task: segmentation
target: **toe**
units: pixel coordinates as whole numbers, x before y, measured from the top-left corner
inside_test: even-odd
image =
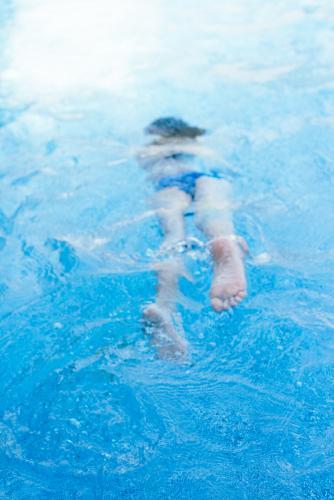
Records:
[[[236,291],[226,298],[222,297],[220,298],[218,293],[216,294],[214,289],[211,290],[211,303],[213,308],[216,312],[220,312],[225,311],[231,308],[236,306],[245,298],[247,294],[246,290],[237,288]]]
[[[217,312],[221,312],[223,308],[223,301],[217,297],[213,297],[211,301],[211,302],[213,309]]]
[[[243,297],[239,294],[237,294],[234,298],[237,304],[238,304],[242,301]]]
[[[225,311],[229,309],[231,307],[229,298],[228,300],[224,300],[222,303],[222,307],[221,310],[225,310]]]

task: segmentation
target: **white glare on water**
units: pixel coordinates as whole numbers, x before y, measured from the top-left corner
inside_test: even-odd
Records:
[[[229,82],[263,84],[284,76],[297,69],[305,63],[305,55],[290,43],[299,26],[304,23],[309,10],[315,9],[315,15],[321,23],[323,18],[334,17],[333,11],[326,2],[297,1],[293,7],[285,0],[275,3],[258,0],[232,2],[228,0],[203,2],[186,0],[181,4],[152,0],[56,0],[17,0],[17,10],[7,47],[7,67],[2,80],[26,98],[38,98],[79,92],[85,90],[120,92],[135,92],[139,81],[160,77],[162,81],[170,81],[185,89],[200,85],[208,90],[216,81]],[[331,64],[331,57],[334,41],[333,33],[324,29],[315,41],[319,58],[325,66]]]
[[[20,0],[18,12],[13,28],[7,53],[9,65],[3,76],[5,81],[17,86],[21,93],[29,95],[51,94],[90,88],[118,90],[132,83],[140,58],[140,54],[144,51],[147,59],[154,48],[154,40],[160,28],[155,1],[146,0],[134,9],[134,2],[130,0],[95,0],[57,0],[57,2]]]

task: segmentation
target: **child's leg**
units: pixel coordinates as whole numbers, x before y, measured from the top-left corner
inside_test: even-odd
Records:
[[[164,235],[163,248],[167,248],[176,244],[185,239],[184,220],[184,214],[191,202],[190,196],[176,187],[170,187],[159,191],[155,194],[154,203],[164,231]]]
[[[187,343],[182,334],[182,326],[177,327],[176,299],[178,291],[178,282],[180,274],[180,263],[176,260],[162,262],[157,268],[158,280],[158,289],[155,303],[148,305],[144,311],[144,317],[147,323],[147,333],[152,334],[152,341],[156,346],[161,357],[167,357],[184,356],[187,351]]]
[[[220,312],[238,304],[246,295],[246,282],[244,269],[243,254],[247,247],[246,243],[239,237],[235,235],[232,217],[231,186],[227,181],[203,176],[196,183],[196,221],[198,225],[210,241],[211,251],[214,262],[214,276],[210,293],[212,306],[216,312]]]
[[[178,291],[178,282],[179,278],[182,273],[182,263],[179,257],[173,257],[157,265],[158,282],[156,302],[150,305],[145,309],[144,314],[145,319],[149,320],[151,324],[152,341],[156,344],[160,354],[164,357],[179,354],[183,355],[186,351],[186,341],[180,336],[175,328],[173,316],[175,312],[176,299]],[[191,201],[190,197],[185,193],[174,187],[159,191],[156,195],[155,203],[164,231],[164,237],[163,248],[167,248],[174,245],[183,240],[185,236],[184,229],[184,213]]]

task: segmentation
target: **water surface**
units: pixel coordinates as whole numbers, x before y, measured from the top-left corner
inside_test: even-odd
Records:
[[[334,334],[333,264],[334,92],[334,8],[329,0],[285,0],[187,1],[136,1],[4,0],[0,8],[1,85],[0,90],[0,318],[1,324],[0,491],[3,498],[248,499],[334,498],[333,396]],[[178,365],[157,359],[142,331],[140,320],[143,305],[154,298],[155,278],[150,265],[162,238],[155,216],[143,217],[150,208],[152,188],[134,159],[134,151],[143,142],[142,129],[152,118],[176,114],[212,131],[206,140],[222,159],[240,172],[234,183],[237,229],[248,241],[252,253],[247,263],[249,298],[232,314],[215,315],[210,309],[207,293],[211,277],[211,264],[205,252],[186,254],[187,267],[195,275],[195,284],[182,280],[181,287],[186,298],[179,306],[191,348],[191,365]],[[198,234],[190,219],[188,228]]]

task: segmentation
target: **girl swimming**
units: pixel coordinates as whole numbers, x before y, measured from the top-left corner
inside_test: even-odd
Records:
[[[205,160],[210,152],[201,145],[198,138],[205,134],[205,130],[190,125],[183,120],[172,117],[155,119],[144,131],[157,137],[138,154],[139,162],[147,171],[156,189],[154,203],[164,231],[164,239],[162,247],[166,260],[157,265],[158,283],[156,301],[145,309],[144,314],[145,319],[150,325],[153,340],[162,356],[186,355],[187,347],[186,341],[175,326],[176,304],[179,277],[184,274],[180,254],[171,251],[185,240],[185,222],[184,217],[192,204],[196,224],[203,232],[207,238],[213,260],[214,270],[210,293],[211,303],[214,310],[219,313],[237,305],[246,295],[246,282],[244,266],[244,254],[247,250],[247,245],[243,238],[235,234],[232,217],[231,186],[224,173],[224,169],[220,171],[208,169]]]

